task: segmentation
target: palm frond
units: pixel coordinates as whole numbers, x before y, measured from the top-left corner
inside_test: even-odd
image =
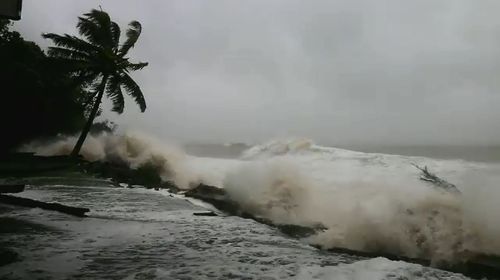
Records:
[[[131,48],[133,48],[139,37],[141,33],[142,29],[141,24],[137,21],[133,21],[129,23],[129,27],[126,32],[126,36],[127,38],[123,45],[121,47],[118,53],[122,56],[126,55]]]
[[[45,33],[41,35],[43,38],[52,40],[55,45],[61,47],[70,49],[89,54],[89,55],[93,54],[98,51],[98,48],[90,43],[75,36],[69,35],[68,34],[60,35],[52,33]]]
[[[118,24],[112,22],[109,16],[106,12],[93,9],[91,12],[84,14],[84,16],[79,18],[77,26],[79,33],[92,43],[100,46],[106,48],[116,49],[119,46],[115,38],[114,30]]]
[[[95,24],[100,26],[108,29],[109,30],[111,24],[111,20],[108,14],[109,13],[107,13],[101,10],[93,9],[88,13],[84,14],[84,16],[95,23]]]
[[[98,25],[97,25],[92,21],[88,19],[83,17],[79,17],[78,20],[77,27],[79,34],[83,36],[90,42],[94,44],[101,45],[102,43],[103,38],[102,29],[101,31]]]
[[[107,85],[106,91],[107,93],[107,97],[111,99],[112,103],[112,109],[113,111],[118,113],[119,114],[123,113],[124,107],[124,99],[121,88],[120,83],[120,77],[114,75],[109,78]]]
[[[147,66],[149,64],[146,62],[141,62],[137,63],[128,63],[125,67],[126,70],[129,71],[135,71],[140,70]]]
[[[124,73],[122,73],[120,81],[122,85],[126,91],[135,101],[139,106],[142,113],[143,112],[144,112],[146,108],[146,103],[142,92],[140,88],[135,82],[128,74]]]
[[[115,21],[114,23],[112,20],[110,29],[111,33],[112,40],[113,46],[113,50],[116,52],[118,50],[121,31],[119,26]]]
[[[59,58],[75,60],[87,60],[91,57],[86,53],[75,50],[61,47],[49,47],[48,50],[48,55],[52,57]]]

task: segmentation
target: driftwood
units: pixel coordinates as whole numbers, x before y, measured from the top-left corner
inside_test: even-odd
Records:
[[[47,210],[57,211],[63,213],[75,216],[81,217],[85,217],[85,213],[89,212],[91,209],[77,207],[67,206],[62,204],[56,203],[48,203],[26,198],[24,198],[8,195],[4,195],[0,194],[0,203],[26,207],[39,208]]]
[[[19,193],[23,191],[24,191],[25,185],[23,184],[12,184],[8,185],[0,185],[0,193]]]
[[[420,180],[427,182],[440,189],[444,190],[448,192],[459,194],[461,193],[460,191],[454,184],[450,183],[443,179],[438,177],[437,175],[433,173],[428,170],[427,166],[421,167],[415,164],[411,164],[421,171]]]

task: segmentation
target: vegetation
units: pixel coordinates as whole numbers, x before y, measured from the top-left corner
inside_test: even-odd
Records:
[[[148,65],[144,62],[136,63],[130,62],[127,56],[130,49],[134,47],[141,33],[141,26],[139,22],[133,21],[129,24],[129,28],[126,32],[126,41],[121,45],[119,41],[121,33],[119,25],[112,21],[107,13],[103,11],[93,10],[80,18],[77,27],[78,31],[82,38],[66,34],[62,35],[51,33],[43,34],[43,37],[52,40],[55,46],[49,48],[48,54],[57,60],[59,65],[63,65],[76,81],[84,87],[90,89],[85,99],[84,105],[92,104],[88,119],[72,152],[73,157],[78,155],[87,135],[98,112],[104,93],[111,99],[114,111],[121,114],[124,109],[124,99],[122,88],[132,97],[139,106],[142,113],[146,108],[146,103],[140,88],[130,76],[128,72],[139,70]]]
[[[10,30],[11,25],[8,20],[0,20],[0,79],[2,98],[0,105],[0,115],[2,130],[2,137],[0,137],[0,154],[12,151],[24,142],[37,138],[51,137],[61,133],[75,133],[85,123],[84,112],[84,107],[79,101],[78,97],[84,94],[82,88],[75,84],[73,79],[68,75],[66,70],[58,65],[49,57],[34,43],[26,40],[17,32]]]

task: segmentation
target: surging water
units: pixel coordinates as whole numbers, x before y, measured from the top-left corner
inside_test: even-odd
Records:
[[[292,223],[306,225],[321,223],[329,229],[311,238],[309,242],[328,248],[339,247],[364,251],[389,253],[411,257],[430,259],[435,263],[453,263],[468,259],[477,254],[500,254],[500,249],[495,238],[500,232],[494,218],[500,207],[496,202],[500,199],[498,180],[491,176],[500,170],[499,166],[457,161],[434,160],[427,158],[362,153],[312,145],[310,141],[299,140],[287,142],[274,142],[253,148],[243,155],[247,162],[229,172],[223,185],[232,197],[249,211],[273,220],[277,223]],[[461,195],[436,189],[419,180],[418,171],[410,163],[429,166],[432,170],[456,183],[465,194]],[[486,172],[490,179],[466,183],[473,173]]]
[[[311,140],[296,139],[272,142],[254,147],[246,151],[240,160],[202,158],[167,152],[170,148],[157,148],[159,141],[147,141],[139,136],[109,136],[93,139],[97,144],[90,144],[85,147],[99,155],[98,159],[108,160],[114,156],[133,163],[157,160],[164,163],[165,176],[171,176],[184,188],[201,182],[225,188],[232,199],[249,212],[272,220],[276,223],[296,224],[309,226],[320,223],[328,229],[306,240],[326,248],[339,247],[356,250],[388,253],[430,259],[435,263],[453,263],[468,259],[478,254],[500,254],[500,246],[495,238],[500,232],[495,216],[499,207],[496,201],[500,201],[499,181],[493,175],[500,173],[500,165],[469,162],[457,160],[438,160],[427,158],[367,153],[317,146]],[[424,166],[458,186],[462,194],[447,193],[419,180],[419,172],[412,164]],[[49,154],[62,151],[65,143],[59,142],[47,147],[37,147],[39,153]],[[472,176],[481,173],[481,177]]]
[[[144,164],[148,163],[153,165],[163,172],[159,175],[165,180],[170,180],[176,183],[176,185],[182,188],[188,188],[190,180],[192,182],[192,175],[186,165],[186,155],[182,150],[172,145],[165,144],[154,138],[136,132],[118,136],[105,133],[95,136],[89,135],[86,140],[80,154],[86,159],[90,161],[99,161],[122,162],[126,163],[132,168],[136,168]],[[70,153],[76,142],[77,137],[67,137],[48,143],[41,144],[36,142],[25,145],[21,150],[24,151],[32,151],[39,155],[45,156],[56,155],[66,155]]]
[[[204,209],[162,191],[108,187],[65,186],[31,186],[21,196],[91,208],[88,218],[80,218],[43,210],[24,208],[0,209],[0,247],[13,249],[21,256],[21,260],[5,266],[0,266],[0,279],[7,279],[210,279],[353,279],[357,280],[390,279],[468,279],[460,275],[418,265],[378,258],[367,260],[361,257],[320,251],[301,242],[284,236],[274,229],[251,220],[232,216],[205,217],[192,215]]]

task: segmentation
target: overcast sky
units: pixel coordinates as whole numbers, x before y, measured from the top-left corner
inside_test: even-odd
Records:
[[[290,1],[241,1],[237,0],[191,1],[139,1],[23,0],[23,19],[14,26],[27,38],[48,46],[39,35],[43,32],[76,33],[77,16],[101,5],[123,28],[132,20],[139,20],[143,26],[143,33],[131,56],[138,61],[147,61],[151,65],[134,75],[144,92],[148,107],[142,115],[129,98],[123,115],[106,112],[105,116],[127,129],[141,130],[165,139],[194,142],[263,141],[271,138],[293,136],[306,137],[328,144],[500,144],[500,1],[440,0],[398,1]]]

